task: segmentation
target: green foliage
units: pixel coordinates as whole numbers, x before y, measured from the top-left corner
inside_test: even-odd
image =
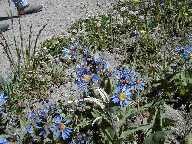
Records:
[[[99,19],[91,18],[79,21],[72,25],[70,29],[69,28],[69,32],[73,34],[74,36],[79,35],[79,36],[77,36],[82,44],[90,47],[94,50],[108,49],[111,39],[111,16],[105,15],[103,15],[98,18]],[[80,35],[79,34],[80,32]]]
[[[105,76],[101,82],[101,87],[97,88],[90,86],[89,92],[82,96],[82,101],[79,101],[79,96],[75,97],[75,100],[65,105],[62,101],[57,108],[61,111],[65,111],[74,121],[74,131],[73,138],[80,133],[84,133],[92,139],[92,143],[105,144],[141,143],[148,144],[164,144],[171,126],[175,128],[175,122],[164,115],[165,105],[168,104],[176,109],[180,109],[184,106],[184,112],[191,113],[192,91],[192,77],[191,64],[177,59],[174,52],[176,46],[190,44],[190,40],[188,40],[188,35],[191,30],[192,11],[191,2],[187,0],[178,1],[174,0],[170,0],[162,2],[155,0],[149,1],[126,0],[124,1],[119,1],[111,10],[108,14],[77,21],[69,28],[70,37],[58,37],[45,41],[39,49],[34,48],[31,54],[30,47],[27,49],[16,49],[18,58],[18,62],[14,62],[10,56],[10,60],[14,65],[14,77],[11,82],[5,83],[2,89],[10,96],[7,107],[10,111],[18,114],[22,114],[24,109],[23,102],[30,102],[34,99],[38,99],[47,98],[49,89],[51,85],[60,85],[65,82],[66,78],[65,68],[70,68],[71,65],[65,64],[60,61],[63,54],[62,52],[63,48],[68,47],[75,39],[83,46],[87,47],[93,51],[107,51],[120,54],[123,58],[121,61],[123,65],[128,65],[135,68],[146,77],[144,80],[146,84],[144,91],[133,97],[127,107],[116,107],[110,99],[114,91],[114,82],[109,78]],[[190,144],[191,140],[191,133],[185,139],[186,144]],[[29,143],[31,136],[25,136],[25,143]],[[6,119],[2,118],[0,123],[6,123]],[[26,125],[25,121],[20,120],[22,126]],[[78,64],[78,61],[71,64]],[[4,44],[6,50],[7,44]],[[40,35],[40,30],[37,40]]]
[[[42,48],[46,47],[48,49],[48,53],[50,53],[53,57],[56,56],[57,56],[61,54],[64,47],[68,46],[70,41],[71,41],[71,38],[69,37],[58,37],[50,39],[49,39],[43,42],[41,46],[42,46]]]
[[[156,143],[160,144],[164,144],[165,140],[165,138],[166,134],[162,131],[157,131],[159,132],[156,132],[152,134],[148,137],[146,138],[144,143],[147,144],[158,144]]]
[[[158,109],[155,116],[154,123],[152,129],[152,133],[154,133],[158,131],[162,131],[161,117],[161,110]]]
[[[156,111],[153,121],[151,129],[147,135],[147,136],[144,142],[146,144],[156,144],[154,143],[164,144],[166,137],[169,131],[169,127],[174,125],[171,119],[167,119],[167,118],[163,116],[164,110],[164,103],[165,102],[161,101],[155,104],[157,107],[156,106]]]
[[[100,130],[99,130],[102,135],[102,143],[120,143],[137,141],[136,137],[135,136],[138,131],[147,132],[150,128],[151,127],[150,124],[137,124],[137,126],[135,126],[136,121],[134,122],[129,121],[132,117],[139,116],[139,114],[140,112],[133,108],[129,107],[126,109],[120,110],[117,108],[113,107],[113,108],[115,111],[111,113],[111,111],[106,112],[106,109],[105,112],[106,113],[95,111],[93,116],[96,118],[97,118],[99,117],[99,121],[97,121],[97,128],[98,126]]]
[[[192,98],[191,100],[191,92],[192,80],[191,82],[192,78],[191,69],[186,69],[185,71],[181,71],[174,76],[173,78],[175,90],[175,94],[176,93],[174,97],[175,98],[179,97],[182,102],[182,103],[186,105],[186,110],[189,111]],[[178,105],[181,105],[181,103],[179,104],[178,102]]]
[[[187,71],[182,71],[174,76],[175,84],[178,86],[182,86],[186,87],[191,85],[192,83],[192,71],[190,70],[185,70]]]
[[[190,133],[186,136],[185,140],[185,144],[192,144],[192,134]]]

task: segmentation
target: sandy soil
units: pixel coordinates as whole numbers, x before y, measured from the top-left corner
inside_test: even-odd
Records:
[[[39,1],[35,0],[29,0],[30,4],[40,4],[44,6],[43,11],[39,13],[34,14],[21,17],[22,33],[23,33],[24,41],[24,46],[28,44],[27,41],[29,33],[29,28],[32,23],[33,28],[32,33],[33,31],[33,36],[35,36],[39,30],[44,24],[48,23],[47,27],[45,29],[42,33],[40,40],[41,41],[54,36],[59,35],[65,34],[67,28],[75,21],[81,18],[85,18],[89,16],[94,16],[92,15],[100,14],[106,12],[108,8],[110,8],[111,4],[115,3],[117,0],[43,0]],[[19,37],[20,34],[19,29],[18,18],[14,19],[14,23],[13,25],[14,29],[10,29],[9,31],[5,32],[5,36],[8,40],[11,48],[14,47],[13,40],[13,36],[16,35],[18,44],[20,44]],[[0,0],[0,17],[4,17],[9,15],[12,13],[13,15],[17,15],[16,9],[15,9],[13,3],[12,5],[12,2],[10,8],[7,0]],[[0,76],[1,76],[5,78],[9,70],[9,63],[7,59],[3,53],[2,47],[0,47]],[[11,26],[11,20],[8,20],[4,21],[0,21],[0,23],[9,23]],[[34,42],[34,37],[33,40]]]

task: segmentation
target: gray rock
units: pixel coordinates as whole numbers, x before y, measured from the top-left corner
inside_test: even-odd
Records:
[[[191,115],[186,113],[182,111],[176,110],[169,106],[170,105],[165,105],[165,110],[164,117],[174,121],[174,124],[175,126],[171,128],[171,130],[167,136],[166,140],[166,144],[171,144],[169,143],[173,142],[177,144],[178,144],[181,142],[177,139],[180,138],[185,138],[185,136],[189,134],[191,127],[192,129],[192,117]]]

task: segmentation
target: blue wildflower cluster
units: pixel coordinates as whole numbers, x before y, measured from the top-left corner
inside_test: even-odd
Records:
[[[120,69],[116,70],[116,77],[118,80],[117,84],[115,88],[114,94],[111,99],[112,99],[112,102],[118,105],[123,107],[128,105],[130,100],[131,100],[131,96],[136,95],[134,94],[138,95],[144,88],[144,82],[139,76],[139,74],[134,71],[135,70],[124,68],[118,68]]]
[[[79,88],[85,91],[87,91],[89,87],[90,86],[94,84],[95,84],[99,85],[102,79],[102,78],[107,77],[111,77],[112,75],[112,69],[108,62],[107,62],[103,59],[101,57],[94,55],[96,56],[91,56],[85,48],[83,55],[83,58],[81,64],[77,65],[76,70],[76,72],[77,78],[75,83],[77,84]]]
[[[175,50],[176,54],[184,60],[187,61],[192,60],[192,46],[190,45],[188,45],[184,47],[177,47]]]
[[[48,128],[46,124],[48,122],[47,120],[48,116],[48,112],[50,112],[46,109],[39,109],[41,110],[33,111],[32,111],[27,114],[28,124],[24,127],[26,128],[26,132],[32,136],[33,138],[37,135],[41,137],[41,139],[47,138],[45,137],[47,136],[49,132],[48,133]]]
[[[125,106],[128,105],[128,102],[131,97],[132,96],[136,94],[137,94],[144,89],[144,81],[139,78],[139,74],[134,71],[134,70],[121,67],[115,70],[112,69],[109,63],[97,55],[91,56],[88,51],[88,50],[85,49],[83,55],[83,59],[81,64],[77,65],[76,72],[77,77],[76,82],[76,83],[82,90],[87,91],[88,91],[89,87],[95,84],[100,84],[102,78],[109,78],[115,76],[118,81],[115,90],[114,94],[112,97],[112,101],[116,104],[121,106]]]
[[[65,120],[63,116],[61,114],[57,113],[54,112],[55,109],[53,105],[47,102],[45,104],[44,102],[44,107],[36,110],[34,110],[28,113],[26,117],[27,119],[27,125],[25,125],[25,129],[28,135],[29,134],[32,138],[34,142],[38,136],[42,140],[46,139],[50,134],[51,134],[55,140],[66,140],[70,139],[70,137],[73,131],[73,128],[69,128],[65,125],[68,125],[70,121]]]

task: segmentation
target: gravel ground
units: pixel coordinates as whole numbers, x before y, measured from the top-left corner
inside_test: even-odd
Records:
[[[81,18],[84,18],[98,14],[105,13],[110,6],[118,0],[53,0],[55,1],[47,0],[43,0],[39,1],[35,0],[28,1],[32,4],[40,4],[44,6],[43,11],[39,13],[34,14],[21,17],[22,33],[23,33],[24,41],[24,47],[26,43],[27,45],[27,40],[29,33],[29,28],[32,23],[33,29],[33,37],[36,35],[39,30],[44,24],[48,23],[47,27],[45,29],[42,33],[40,40],[41,41],[58,35],[62,35],[66,33],[66,28],[67,28],[75,21]],[[19,30],[18,18],[14,20],[14,25],[13,23],[14,28],[13,30],[11,29],[5,33],[6,38],[7,38],[11,48],[13,48],[13,35],[14,35],[18,38],[17,42],[20,43],[19,38],[20,33]],[[10,8],[7,0],[0,0],[0,17],[4,17],[9,15],[7,14],[13,13],[13,15],[17,15],[17,13],[12,3]],[[0,76],[5,77],[6,77],[7,73],[9,70],[9,65],[8,61],[3,53],[1,46],[0,48]],[[11,24],[11,20],[6,20],[8,21],[0,21],[0,23],[7,23]],[[34,42],[34,37],[33,40]]]

